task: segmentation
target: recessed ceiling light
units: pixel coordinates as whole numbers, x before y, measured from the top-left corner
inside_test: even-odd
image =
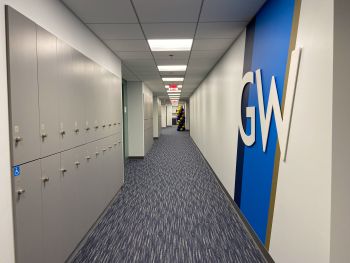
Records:
[[[180,82],[184,80],[184,78],[182,77],[164,77],[161,79],[165,82],[177,81]]]
[[[159,65],[158,68],[159,71],[186,71],[187,65]]]
[[[192,46],[193,40],[194,39],[149,39],[148,42],[152,51],[190,51]]]

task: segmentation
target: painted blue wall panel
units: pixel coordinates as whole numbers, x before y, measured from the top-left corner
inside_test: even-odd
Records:
[[[242,105],[242,107],[251,106],[256,106],[256,141],[254,145],[250,147],[244,146],[243,153],[244,157],[241,178],[241,186],[238,185],[235,190],[240,189],[239,206],[243,213],[258,235],[262,242],[265,242],[269,208],[270,204],[270,196],[274,165],[277,140],[277,133],[274,116],[272,116],[268,142],[266,153],[262,149],[262,138],[260,124],[256,84],[252,85],[249,89],[248,97],[247,101],[248,105]],[[248,26],[247,31],[254,30],[253,47],[251,54],[251,71],[262,69],[262,78],[265,109],[266,110],[270,88],[271,81],[271,77],[275,76],[280,103],[282,101],[284,81],[286,70],[294,10],[294,0],[269,0],[256,16],[255,21]],[[247,130],[250,130],[250,121],[247,119]]]

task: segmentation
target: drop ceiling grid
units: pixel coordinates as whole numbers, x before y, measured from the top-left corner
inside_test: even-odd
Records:
[[[195,89],[221,57],[245,27],[247,23],[262,6],[266,0],[146,0],[64,0],[62,1],[118,56],[122,59],[125,76],[133,80],[138,79],[147,82],[152,90],[157,91],[162,90],[165,96],[166,92],[161,77],[166,75],[175,76],[184,75],[183,73],[173,72],[168,73],[158,72],[156,65],[175,64],[188,64],[183,85],[183,95],[187,96]],[[194,40],[191,51],[187,52],[152,52],[146,40],[150,38],[190,38]],[[157,75],[159,81],[153,81]],[[170,54],[174,55],[171,59]]]

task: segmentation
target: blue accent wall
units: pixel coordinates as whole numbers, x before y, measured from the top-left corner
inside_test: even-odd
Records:
[[[275,157],[277,141],[277,133],[274,116],[272,116],[268,142],[266,152],[263,152],[262,145],[262,139],[259,114],[256,84],[249,86],[249,91],[243,95],[247,97],[242,101],[242,107],[252,106],[256,106],[256,141],[254,145],[250,147],[243,145],[239,134],[239,144],[242,149],[238,149],[237,160],[237,165],[241,169],[237,172],[236,168],[235,200],[243,213],[264,244],[265,242],[267,225]],[[245,72],[250,71],[262,70],[262,78],[264,101],[266,110],[270,88],[271,81],[271,77],[275,75],[278,94],[281,103],[283,94],[284,80],[286,70],[294,10],[294,0],[270,0],[263,7],[256,16],[254,22],[247,27],[247,36],[253,31],[254,37],[247,38],[247,41],[253,41],[253,45],[252,52],[245,52],[245,63],[250,63],[250,68],[245,67]],[[247,127],[247,134],[250,129],[250,120],[243,119]],[[242,118],[245,118],[245,109],[242,109]]]

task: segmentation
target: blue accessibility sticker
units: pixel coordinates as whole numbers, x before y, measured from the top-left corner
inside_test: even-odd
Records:
[[[19,165],[15,166],[13,168],[13,173],[15,177],[19,176],[21,172],[20,167]]]

